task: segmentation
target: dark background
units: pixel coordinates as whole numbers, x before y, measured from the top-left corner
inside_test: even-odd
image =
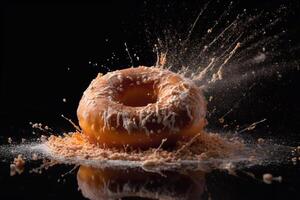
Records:
[[[58,131],[72,130],[72,126],[59,116],[63,114],[76,122],[76,109],[82,94],[92,79],[100,72],[130,67],[131,62],[125,49],[125,41],[131,54],[137,54],[140,60],[134,59],[134,65],[154,65],[156,58],[153,47],[157,37],[166,29],[172,29],[182,33],[186,31],[194,21],[205,1],[113,1],[101,1],[93,3],[20,3],[11,1],[1,3],[1,32],[0,107],[0,137],[3,142],[8,137],[19,138],[32,136],[29,122],[40,122],[53,128]],[[278,80],[276,76],[261,80],[260,84],[251,91],[248,98],[242,101],[237,109],[225,118],[229,123],[234,121],[233,125],[246,125],[267,117],[267,122],[259,126],[254,135],[283,139],[289,144],[299,145],[299,112],[299,93],[300,89],[299,70],[293,68],[285,71],[282,78]],[[257,0],[253,1],[236,1],[236,9],[232,10],[233,15],[246,8],[254,12],[254,9],[272,11],[276,9],[283,4],[288,6],[290,10],[285,22],[288,32],[287,36],[295,48],[299,46],[300,24],[299,2],[295,1],[264,1]],[[20,181],[20,185],[35,184],[29,178],[17,180],[15,179],[1,178],[2,174],[8,175],[7,163],[3,165],[0,177],[0,186],[6,184],[3,180],[8,181],[4,198],[8,199],[10,192],[12,198],[21,194],[14,194],[12,186],[16,181]],[[222,129],[217,119],[227,111],[220,106],[220,110],[211,116],[210,129]],[[230,1],[219,1],[216,5],[215,10],[222,10]],[[296,50],[293,55],[284,58],[288,61],[299,57]],[[60,189],[61,199],[65,196]],[[36,176],[33,180],[42,178]],[[30,197],[36,197],[32,192]],[[50,195],[48,199],[55,198]],[[36,195],[41,194],[38,190]],[[56,181],[52,180],[54,186]]]
[[[111,1],[107,2],[97,3],[4,3],[1,7],[1,44],[2,50],[0,86],[0,92],[1,106],[0,117],[6,126],[12,126],[17,123],[39,122],[55,127],[67,126],[65,121],[59,116],[63,114],[76,121],[76,112],[77,106],[83,92],[98,72],[104,72],[127,67],[131,65],[124,43],[126,42],[130,53],[134,60],[134,65],[153,65],[157,59],[153,49],[154,44],[163,31],[168,29],[182,33],[186,32],[197,16],[205,1],[170,2],[148,1]],[[225,118],[229,122],[236,120],[235,125],[246,125],[267,117],[268,132],[278,135],[298,132],[299,114],[299,70],[294,69],[286,70],[282,77],[279,81],[276,77],[270,77],[259,81],[259,85],[252,90],[248,97],[243,100],[235,111]],[[289,14],[283,24],[288,32],[285,40],[291,40],[293,47],[299,47],[299,4],[292,1],[276,1],[236,1],[234,9],[230,12],[234,16],[246,7],[251,12],[273,11],[284,5],[288,6]],[[221,101],[210,104],[219,104],[218,110],[210,121],[211,128],[218,127],[218,119],[241,97],[240,93],[226,105]],[[230,1],[217,1],[208,5],[218,12],[224,9]],[[299,50],[297,55],[289,55],[282,58],[288,61],[299,59]],[[207,13],[204,17],[209,21],[216,13]],[[230,99],[235,91],[223,97],[224,103],[226,98]],[[139,62],[133,57],[134,53],[140,57]],[[16,134],[10,131],[9,135]],[[256,7],[259,11],[253,11]],[[67,102],[63,102],[64,97]],[[296,61],[293,65],[297,65]]]

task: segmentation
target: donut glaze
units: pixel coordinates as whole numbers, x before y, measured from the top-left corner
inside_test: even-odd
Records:
[[[190,138],[200,132],[206,124],[205,113],[206,115],[206,102],[200,89],[194,82],[168,70],[155,67],[147,67],[141,66],[136,68],[129,68],[108,73],[103,76],[99,74],[91,83],[83,95],[77,111],[78,120],[83,133],[88,137],[90,142],[109,147],[122,147],[126,145],[139,148],[145,148],[156,147],[166,138],[166,144],[174,144],[180,139]]]

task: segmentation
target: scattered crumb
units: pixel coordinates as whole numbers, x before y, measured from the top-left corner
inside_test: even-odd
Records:
[[[234,164],[230,162],[228,163],[226,163],[224,167],[224,170],[225,168],[228,172],[228,173],[232,175],[236,175],[236,168]]]
[[[252,155],[253,156],[250,156],[248,160],[251,162],[257,160],[256,156]]]
[[[66,103],[67,102],[66,98],[63,98],[63,102]]]
[[[11,144],[12,142],[12,138],[10,136],[8,139],[8,143]]]
[[[40,139],[42,142],[46,142],[47,140],[47,136],[43,135],[41,135]]]
[[[38,161],[38,155],[35,153],[33,153],[32,156],[32,160],[36,161],[37,159]]]
[[[229,125],[228,124],[224,124],[223,127],[224,128],[228,127]]]
[[[33,128],[41,129],[42,128],[42,124],[40,123],[30,123],[30,124],[32,127]]]
[[[262,138],[258,138],[257,143],[261,145],[262,144],[264,144],[265,140]]]
[[[297,163],[297,157],[293,157],[291,160],[295,166]]]
[[[33,129],[35,129],[48,133],[51,131],[53,130],[47,126],[43,126],[43,124],[41,123],[35,123],[29,122],[29,123]],[[32,133],[35,135],[37,133],[33,131]]]
[[[263,174],[263,180],[266,184],[270,184],[274,181],[276,181],[280,183],[282,182],[282,178],[281,176],[275,177],[271,174],[270,173],[267,173]]]
[[[222,116],[220,119],[219,117],[219,121],[222,125],[223,124],[225,120],[224,119]]]
[[[29,172],[32,173],[37,173],[42,174],[42,170],[46,170],[50,168],[49,167],[53,166],[57,164],[58,164],[58,162],[54,160],[43,159],[42,161],[43,163],[42,165],[36,168],[30,170]]]
[[[21,140],[21,143],[25,143],[26,141],[25,137],[24,139],[23,137]]]
[[[10,175],[12,176],[16,175],[16,173],[20,174],[23,173],[25,165],[25,161],[22,155],[20,154],[16,157],[18,158],[14,158],[13,164],[10,165]]]
[[[10,164],[10,176],[13,176],[17,174],[15,173],[17,173],[15,164]]]
[[[265,173],[267,174],[263,174],[263,181],[267,184],[271,184],[273,180],[273,175],[269,173]]]

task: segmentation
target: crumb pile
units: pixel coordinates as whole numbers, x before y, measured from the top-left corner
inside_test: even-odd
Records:
[[[147,150],[134,150],[124,146],[124,149],[109,148],[101,147],[90,143],[84,135],[78,132],[65,134],[64,136],[50,136],[45,143],[54,157],[59,157],[69,159],[73,158],[97,160],[115,160],[138,161],[145,165],[153,165],[161,163],[176,162],[182,160],[207,160],[211,158],[225,158],[241,152],[245,145],[240,141],[233,139],[226,139],[217,134],[211,133],[200,133],[189,141],[185,142],[179,142],[173,150],[166,150],[162,148],[165,140],[163,140],[160,146],[156,148],[151,148]]]

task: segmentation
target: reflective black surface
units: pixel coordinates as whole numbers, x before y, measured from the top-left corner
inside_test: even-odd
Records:
[[[9,136],[18,144],[22,138],[28,139],[41,136],[38,130],[33,130],[28,122],[40,122],[51,127],[58,134],[74,128],[59,116],[63,114],[76,122],[76,109],[82,93],[98,72],[105,72],[130,66],[131,62],[125,49],[125,41],[131,54],[137,54],[139,58],[134,60],[134,65],[153,65],[156,60],[156,53],[152,51],[158,37],[167,30],[182,33],[190,28],[204,4],[204,1],[126,1],[110,1],[95,3],[20,3],[9,1],[1,3],[1,36],[0,107],[0,144],[6,144]],[[126,180],[119,180],[122,175],[110,178],[115,179],[115,187],[128,181],[133,185],[137,184],[136,190],[140,190],[143,183],[154,193],[161,189],[160,195],[166,191],[171,191],[170,199],[187,195],[192,199],[299,199],[300,177],[299,164],[295,165],[288,161],[274,165],[256,166],[240,170],[236,176],[217,170],[196,175],[190,172],[184,175],[178,172],[165,172],[166,176],[138,170],[132,172],[122,171],[118,174],[126,174]],[[280,143],[293,146],[300,145],[299,123],[300,81],[298,68],[285,69],[280,79],[274,74],[256,81],[256,85],[230,114],[225,117],[230,126],[224,129],[218,119],[239,101],[245,91],[232,88],[234,92],[224,91],[216,91],[212,102],[208,103],[208,110],[212,110],[217,105],[217,111],[208,116],[208,128],[220,131],[233,131],[236,125],[247,125],[266,117],[266,122],[250,133],[242,135],[254,139],[259,137],[272,138]],[[40,174],[29,173],[30,169],[39,166],[39,162],[27,162],[24,174],[11,177],[9,173],[9,166],[14,158],[0,155],[0,199],[85,199],[78,189],[77,170],[62,179],[61,175],[71,170],[73,166],[56,165]],[[258,13],[262,10],[273,12],[283,4],[288,6],[289,13],[280,26],[286,25],[287,36],[282,38],[285,44],[290,40],[293,47],[277,60],[293,61],[295,66],[299,61],[299,36],[300,30],[299,1],[257,1],[236,1],[237,5],[230,13],[235,16],[246,8],[251,12]],[[227,8],[229,1],[212,1],[209,12],[202,21],[206,31],[222,11]],[[263,173],[271,173],[275,176],[282,176],[282,183],[265,184],[262,180]],[[251,177],[244,172],[253,172],[256,178]],[[134,199],[130,196],[122,199]],[[284,45],[281,50],[287,50]],[[137,175],[142,178],[137,180]],[[148,183],[153,178],[153,183]],[[35,131],[36,135],[31,134]]]
[[[40,174],[31,174],[26,171],[21,175],[9,177],[9,163],[1,163],[1,199],[63,199],[67,198],[78,199],[84,199],[83,195],[91,199],[160,199],[255,199],[295,199],[298,197],[299,185],[299,179],[295,178],[299,175],[299,166],[287,165],[256,167],[237,171],[236,175],[231,175],[225,171],[215,170],[208,173],[201,171],[183,171],[177,172],[173,171],[151,172],[147,172],[140,168],[116,169],[104,168],[106,169],[97,169],[81,166],[78,173],[78,168],[72,173],[62,178],[61,175],[72,169],[72,166],[56,166],[51,168]],[[262,173],[271,173],[275,176],[281,176],[283,178],[281,183],[275,181],[271,184],[267,184],[262,181]],[[252,172],[257,178],[252,177],[249,172]],[[27,163],[26,168],[32,166]]]

